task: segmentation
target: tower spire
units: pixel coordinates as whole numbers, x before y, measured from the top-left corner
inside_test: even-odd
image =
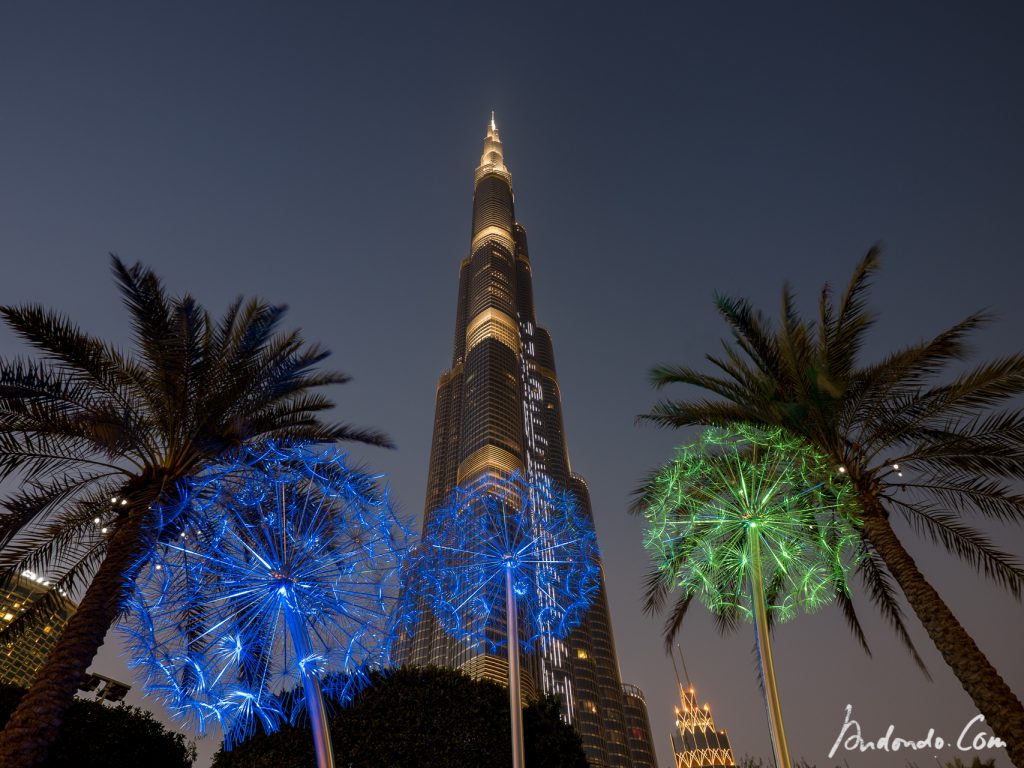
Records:
[[[478,180],[487,173],[493,172],[508,176],[509,172],[503,161],[503,151],[500,136],[495,121],[493,110],[484,141],[483,152],[475,175]]]
[[[676,642],[676,648],[678,652],[680,660],[682,664],[684,674],[688,686],[693,686],[689,676],[680,644]],[[674,660],[673,665],[674,667]]]

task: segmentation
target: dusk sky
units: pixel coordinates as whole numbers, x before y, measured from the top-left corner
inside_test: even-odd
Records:
[[[468,251],[473,173],[493,109],[516,191],[517,218],[528,230],[538,319],[553,335],[571,464],[590,484],[623,680],[644,690],[661,768],[670,768],[674,679],[661,639],[662,619],[641,612],[642,578],[648,566],[638,519],[627,514],[631,490],[687,436],[633,423],[657,398],[646,375],[659,362],[700,365],[726,332],[711,303],[715,292],[747,297],[774,315],[787,279],[812,316],[821,283],[845,284],[858,258],[875,242],[884,243],[883,270],[871,298],[881,316],[863,360],[940,332],[974,310],[989,307],[999,318],[976,338],[977,360],[1021,350],[1024,317],[1024,7],[1017,3],[746,3],[577,5],[514,3],[5,3],[0,15],[0,305],[39,302],[65,312],[89,331],[127,347],[131,334],[109,271],[109,252],[154,267],[174,293],[191,292],[217,317],[239,293],[290,305],[287,323],[333,351],[330,363],[355,379],[334,391],[338,419],[385,430],[399,446],[395,452],[354,446],[353,455],[389,477],[394,497],[417,523],[422,511],[437,378],[450,362],[459,264]],[[931,728],[951,742],[977,711],[912,615],[906,621],[935,679],[926,680],[854,585],[875,657],[862,653],[834,605],[785,625],[774,636],[778,682],[792,753],[820,766],[904,766],[907,755],[828,754],[850,703],[868,738],[878,738],[892,722],[897,736],[922,739]],[[694,608],[681,637],[690,676],[738,753],[771,758],[765,711],[757,684],[752,626],[723,639],[703,608]],[[1024,695],[1024,620],[1021,605],[900,523],[896,531],[1017,695]],[[1021,528],[987,527],[995,541],[1020,560],[1024,553]],[[109,641],[92,669],[123,680],[129,676]],[[25,350],[6,328],[0,330],[0,356]],[[909,756],[923,766],[936,764],[931,752]],[[217,748],[209,738],[199,745],[205,757]],[[939,759],[971,756],[946,748]]]

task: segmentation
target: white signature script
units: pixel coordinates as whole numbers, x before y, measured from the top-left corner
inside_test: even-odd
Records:
[[[865,739],[858,721],[852,718],[852,705],[846,704],[844,724],[827,756],[831,759],[840,747],[848,751],[856,751],[865,752],[874,750],[889,752],[895,752],[901,749],[917,750],[926,749],[941,749],[954,744],[936,735],[933,728],[929,729],[927,735],[920,739],[908,739],[894,736],[895,726],[890,724],[884,735],[876,739]],[[978,714],[966,724],[955,743],[955,747],[963,752],[999,748],[1003,748],[1007,745],[1003,740],[982,730],[974,730],[973,735],[971,730],[985,722],[984,715]]]

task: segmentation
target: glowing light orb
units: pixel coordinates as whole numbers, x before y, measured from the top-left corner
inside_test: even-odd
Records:
[[[444,507],[434,511],[426,527],[408,597],[414,601],[424,600],[443,629],[453,637],[493,652],[506,644],[506,577],[510,575],[519,617],[520,637],[524,651],[531,652],[537,640],[566,636],[580,621],[599,590],[598,551],[594,527],[569,492],[553,488],[549,483],[530,483],[517,473],[505,478],[486,477],[467,487],[457,487]]]
[[[726,429],[708,428],[695,443],[678,447],[675,458],[654,475],[643,496],[646,529],[644,543],[656,565],[671,583],[687,595],[699,598],[712,612],[727,618],[751,618],[751,542],[757,537],[767,610],[778,623],[792,618],[798,610],[811,611],[833,599],[837,590],[847,590],[847,576],[861,542],[852,524],[853,490],[847,479],[834,477],[834,466],[799,439],[782,432],[740,425]]]
[[[210,467],[184,485],[176,504],[156,511],[163,521],[161,538],[141,567],[120,628],[126,638],[132,667],[147,693],[161,699],[174,718],[201,734],[214,725],[222,729],[227,747],[261,727],[269,732],[303,712],[311,678],[322,682],[335,700],[348,696],[369,668],[388,664],[392,614],[407,534],[373,476],[348,468],[343,453],[304,446],[272,446],[242,451],[235,461]]]

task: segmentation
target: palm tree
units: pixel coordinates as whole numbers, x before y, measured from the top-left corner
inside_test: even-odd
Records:
[[[0,480],[15,477],[22,483],[0,514],[0,578],[10,580],[24,568],[49,575],[52,590],[4,630],[3,640],[16,638],[65,593],[85,590],[77,610],[0,737],[0,752],[8,765],[34,766],[43,760],[84,673],[122,607],[128,588],[160,530],[150,508],[202,465],[258,438],[303,439],[319,442],[353,440],[376,445],[389,445],[383,434],[321,421],[320,414],[334,405],[316,390],[349,380],[344,374],[316,370],[329,353],[305,342],[298,332],[277,332],[285,308],[255,300],[234,302],[218,323],[188,295],[172,299],[155,273],[139,265],[128,267],[113,256],[113,272],[132,321],[135,349],[131,355],[85,333],[68,319],[38,306],[0,307],[6,323],[38,352],[34,358],[0,361]]]
[[[788,286],[783,291],[781,320],[777,329],[746,301],[718,296],[715,303],[733,333],[723,355],[705,358],[719,370],[714,376],[688,367],[662,366],[650,372],[656,388],[679,382],[709,391],[716,399],[664,400],[640,418],[662,426],[719,425],[741,422],[783,427],[800,436],[831,458],[854,484],[861,512],[857,523],[868,554],[858,568],[875,603],[912,651],[892,586],[894,580],[935,645],[989,724],[1006,741],[1013,764],[1024,768],[1024,707],[914,563],[888,520],[892,512],[901,514],[918,533],[928,536],[1019,599],[1024,585],[1024,569],[963,519],[971,515],[1017,523],[1024,521],[1024,499],[1009,484],[1024,478],[1024,412],[1010,404],[1024,392],[1024,355],[1014,354],[974,367],[944,383],[940,378],[953,365],[968,359],[967,337],[991,320],[986,314],[974,314],[930,340],[904,348],[871,365],[859,365],[858,355],[875,318],[864,303],[870,282],[879,265],[879,250],[873,247],[858,265],[837,308],[828,284],[822,290],[817,321],[803,320],[794,307],[794,297]],[[857,632],[856,618],[843,608]]]

